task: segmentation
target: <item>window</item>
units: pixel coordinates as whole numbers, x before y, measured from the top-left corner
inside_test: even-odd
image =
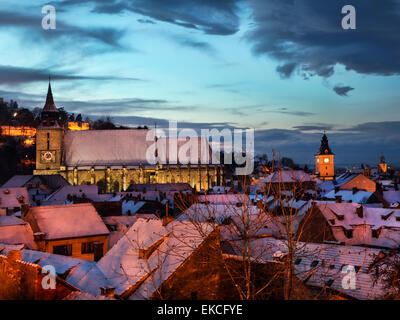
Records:
[[[319,261],[318,260],[314,260],[313,262],[312,260],[311,267],[316,267],[318,265]]]
[[[295,261],[295,265],[299,265],[301,262],[302,260],[303,259],[299,258]]]
[[[329,163],[329,158],[324,158],[324,162],[327,163]]]
[[[61,255],[70,256],[72,255],[72,244],[67,244],[69,245],[54,246],[53,249],[53,254],[57,254]]]
[[[94,251],[94,243],[92,242],[85,242],[81,244],[81,252],[82,254],[93,253]]]

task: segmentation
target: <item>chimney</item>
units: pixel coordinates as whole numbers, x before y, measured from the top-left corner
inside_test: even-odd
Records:
[[[363,218],[363,207],[361,204],[358,208],[357,206],[356,213],[360,218]]]
[[[101,295],[106,297],[113,298],[114,298],[115,288],[113,287],[108,286],[106,287],[100,287],[101,293]]]
[[[34,234],[34,241],[36,242],[40,241],[44,241],[45,239],[45,233],[41,232],[37,232],[35,233]]]
[[[8,255],[8,259],[15,261],[16,260],[22,260],[22,254],[20,250],[12,250],[10,251],[9,251]]]
[[[342,203],[342,196],[340,195],[336,195],[335,197],[336,203]]]

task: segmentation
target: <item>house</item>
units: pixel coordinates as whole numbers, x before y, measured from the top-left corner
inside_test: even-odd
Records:
[[[330,244],[321,244],[298,242],[294,249],[294,268],[296,277],[302,281],[305,285],[314,291],[314,297],[328,297],[333,294],[346,298],[363,300],[383,298],[388,292],[381,280],[375,281],[369,269],[378,258],[382,251],[378,249],[344,245]],[[287,241],[270,238],[259,238],[250,241],[250,254],[259,261],[264,261],[268,262],[279,261],[285,257],[288,253]],[[349,274],[349,270],[353,270],[355,278],[354,284],[343,285]],[[228,247],[236,254],[240,256],[241,244],[239,243],[235,246]]]
[[[63,255],[89,260],[99,260],[108,249],[108,239],[109,231],[92,204],[87,203],[82,204],[64,205],[32,207],[22,217],[25,221],[29,222],[35,234],[35,240],[39,250],[51,253]]]
[[[28,191],[31,201],[32,205],[40,205],[43,200],[58,189],[64,186],[70,184],[60,175],[15,175],[2,186],[2,188],[19,188],[26,187]]]
[[[315,189],[316,181],[312,179],[310,175],[305,172],[301,170],[296,170],[283,168],[273,172],[264,179],[259,180],[259,184],[261,184],[260,189],[265,190],[269,190],[269,186],[271,187],[273,192],[277,193],[284,190],[285,191],[293,190],[294,186],[297,190],[301,189],[304,190],[311,189],[311,190]]]
[[[369,203],[372,201],[371,197],[373,196],[374,192],[361,190],[357,188],[352,189],[354,190],[341,190],[343,189],[337,190],[332,190],[328,192],[321,197],[324,199],[330,200],[334,200],[338,199],[340,201],[352,202],[357,203],[364,204]]]
[[[35,263],[23,261],[21,250],[10,250],[7,255],[0,254],[0,300],[49,300],[62,299],[66,297],[71,293],[78,290],[78,289],[56,275],[53,275],[55,282],[55,289],[48,290],[42,286],[43,281],[49,272],[43,270],[43,267]]]
[[[353,203],[326,203],[322,204],[317,204],[317,208],[322,214],[329,226],[336,241],[348,245],[361,245],[373,247],[390,248],[398,248],[400,243],[400,210],[389,208],[375,208]]]
[[[185,221],[173,221],[167,224],[163,220],[145,219],[138,219],[129,229],[126,233],[96,265],[115,289],[115,295],[121,299],[136,300],[161,298],[170,299],[190,299],[191,293],[197,290],[199,299],[210,297],[205,281],[206,277],[210,282],[213,275],[212,268],[207,259],[213,251],[206,244],[210,241],[216,245],[219,243],[217,234],[213,233],[213,229],[207,224],[201,225],[196,228],[192,223]],[[177,281],[173,280],[179,278],[179,273],[184,280]],[[204,277],[196,277],[200,272]],[[91,279],[90,271],[87,279]],[[174,295],[169,295],[169,292],[174,292]]]
[[[24,187],[20,188],[0,188],[0,209],[6,210],[6,215],[11,215],[17,212],[21,211],[23,206],[30,206],[31,204],[30,198],[27,189]]]
[[[4,244],[15,245],[22,245],[25,247],[36,250],[37,246],[34,240],[34,235],[31,226],[26,222],[16,217],[12,216],[0,216],[0,243]]]
[[[89,198],[98,196],[98,185],[65,185],[57,190],[53,193],[43,200],[42,205],[51,205],[72,204],[73,202],[73,197],[84,197]],[[107,195],[107,199],[112,197],[111,195]]]
[[[341,190],[351,190],[349,191],[356,189],[365,191],[370,192],[375,192],[376,190],[376,183],[364,175],[359,173],[359,174],[356,173],[346,172],[337,177],[336,180],[335,186],[336,190],[340,189]]]

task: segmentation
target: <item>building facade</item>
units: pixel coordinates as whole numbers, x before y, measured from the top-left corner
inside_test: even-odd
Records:
[[[321,140],[321,145],[315,157],[316,162],[315,165],[316,170],[316,174],[320,179],[325,180],[333,180],[335,176],[334,163],[334,154],[331,150],[328,143],[328,139],[325,132]]]
[[[50,82],[49,84],[46,102],[41,115],[41,123],[37,130],[36,141],[36,166],[35,175],[44,175],[61,174],[71,185],[86,184],[98,184],[100,192],[111,192],[126,191],[130,184],[157,183],[187,183],[197,190],[207,190],[212,187],[223,184],[224,178],[223,165],[211,165],[211,149],[206,140],[202,138],[198,139],[198,155],[204,150],[209,153],[209,162],[196,161],[186,164],[181,164],[167,156],[174,143],[178,153],[185,147],[186,139],[165,138],[148,141],[147,136],[150,130],[144,129],[110,130],[71,130],[60,125],[59,112],[54,102]],[[158,162],[148,163],[148,154],[152,149]]]

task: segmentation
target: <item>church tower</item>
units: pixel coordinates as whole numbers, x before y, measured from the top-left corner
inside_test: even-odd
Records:
[[[378,166],[378,172],[381,173],[387,173],[387,163],[386,163],[384,155],[382,154],[380,158],[380,162]]]
[[[49,78],[49,83],[45,106],[43,108],[41,115],[41,123],[37,129],[36,138],[36,169],[34,174],[57,174],[60,168],[62,160],[62,151],[63,129],[60,125],[60,113],[54,102],[50,81]]]
[[[318,152],[315,156],[316,160],[315,166],[316,170],[316,174],[320,179],[325,180],[333,180],[335,175],[334,166],[334,154],[331,150],[328,143],[328,139],[325,132],[321,140],[321,145]]]

